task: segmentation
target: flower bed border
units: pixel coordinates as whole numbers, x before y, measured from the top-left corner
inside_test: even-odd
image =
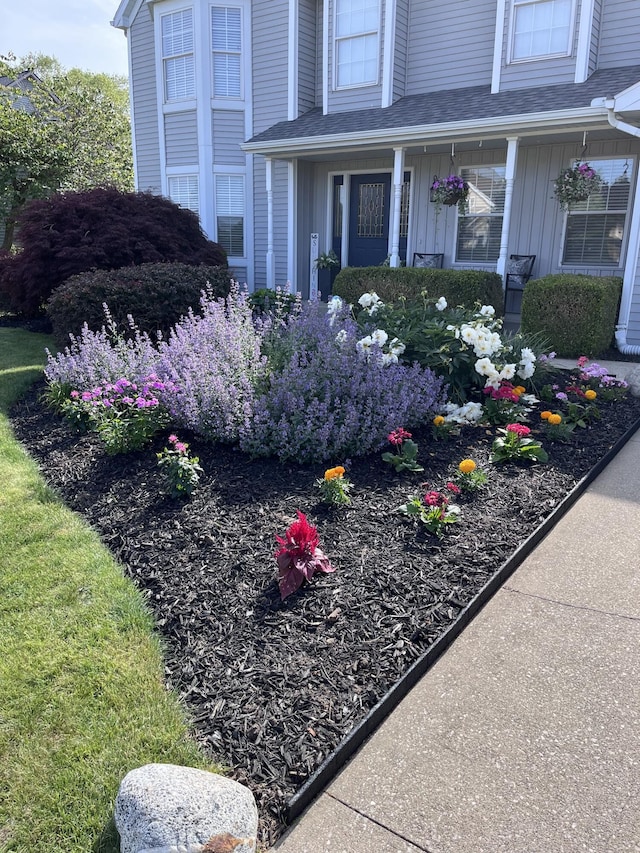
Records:
[[[290,825],[333,780],[357,750],[399,704],[466,627],[541,541],[554,527],[640,428],[639,417],[609,450],[571,490],[550,514],[522,543],[461,612],[456,620],[443,633],[411,666],[368,713],[364,719],[352,729],[335,750],[309,778],[287,803],[287,821]]]

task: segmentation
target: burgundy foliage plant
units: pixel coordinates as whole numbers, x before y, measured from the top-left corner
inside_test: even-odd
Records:
[[[316,572],[330,573],[336,570],[331,565],[327,557],[318,546],[319,542],[317,528],[309,523],[305,515],[297,509],[298,520],[292,523],[286,532],[284,538],[275,536],[280,546],[275,555],[279,570],[279,586],[282,599],[294,592],[300,587],[305,580],[310,581]]]

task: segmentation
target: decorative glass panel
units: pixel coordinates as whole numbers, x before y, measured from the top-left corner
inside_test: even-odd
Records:
[[[341,199],[342,185],[335,183],[334,188],[333,217],[333,237],[339,240],[342,236],[343,208]]]
[[[402,183],[400,221],[400,238],[408,238],[409,207],[410,189],[410,182],[406,180]]]
[[[384,236],[384,193],[385,187],[383,183],[361,184],[359,190],[357,237],[379,238]]]

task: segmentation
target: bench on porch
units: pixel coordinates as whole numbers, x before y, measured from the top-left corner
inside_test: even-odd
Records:
[[[413,254],[413,259],[412,266],[415,268],[437,268],[439,269],[443,267],[444,253],[416,253]]]
[[[505,295],[504,310],[505,314],[512,314],[521,315],[522,296],[525,285],[531,277],[536,255],[527,255],[511,254],[506,266],[505,275]]]

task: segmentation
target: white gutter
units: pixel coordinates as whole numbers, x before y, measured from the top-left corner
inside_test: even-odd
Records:
[[[471,129],[469,120],[464,120],[433,125],[419,125],[381,130],[360,131],[260,142],[247,142],[240,145],[243,150],[275,157],[331,149],[346,149],[364,145],[396,147],[412,143],[422,145],[431,140],[477,141],[479,136],[501,138],[528,129],[538,135],[554,133],[575,126],[585,130],[601,128],[601,123],[606,117],[606,111],[602,105],[598,105],[567,110],[550,111],[476,120]]]
[[[627,252],[620,309],[615,334],[615,342],[618,349],[622,354],[640,355],[640,346],[627,344],[626,339],[630,317],[632,300],[637,269],[640,256],[640,180],[636,179],[636,189],[630,226],[630,235]],[[615,116],[615,100],[606,100],[605,104],[609,124],[615,129],[640,139],[640,127],[628,124]]]

